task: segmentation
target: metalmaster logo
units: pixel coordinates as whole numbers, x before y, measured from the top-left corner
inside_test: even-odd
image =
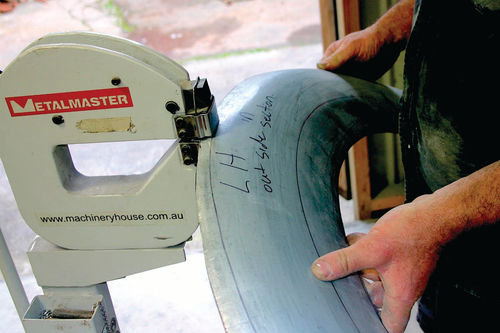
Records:
[[[128,87],[116,88],[70,92],[37,95],[10,97],[5,98],[8,107],[12,117],[68,112],[87,111],[129,107],[133,106],[131,95]]]

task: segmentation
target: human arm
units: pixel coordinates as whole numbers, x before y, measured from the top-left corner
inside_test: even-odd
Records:
[[[317,64],[318,68],[368,79],[376,79],[386,72],[395,62],[400,52],[405,48],[407,40],[410,36],[415,0],[401,0],[390,9],[372,25],[365,29],[357,32],[352,33],[332,43],[325,52],[323,57]]]
[[[353,245],[340,250],[329,253],[315,261],[312,266],[313,273],[320,279],[325,281],[334,280],[368,268],[375,269],[380,276],[384,292],[383,296],[381,318],[390,333],[400,333],[404,331],[413,305],[422,294],[439,256],[441,248],[458,235],[471,229],[500,221],[500,160],[436,191],[432,194],[420,196],[412,202],[392,209],[379,220],[366,236],[357,238]]]

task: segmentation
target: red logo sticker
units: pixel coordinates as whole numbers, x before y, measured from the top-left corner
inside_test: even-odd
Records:
[[[128,86],[120,88],[116,88],[70,92],[48,94],[24,96],[12,97],[6,97],[5,99],[12,117],[21,116],[70,112],[97,110],[130,107],[134,107]]]

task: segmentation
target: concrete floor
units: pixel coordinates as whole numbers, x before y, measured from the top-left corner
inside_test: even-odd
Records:
[[[254,74],[286,68],[313,68],[322,54],[318,1],[286,0],[153,0],[148,2],[127,0],[48,0],[44,2],[28,0],[9,13],[0,15],[0,69],[4,69],[24,47],[36,39],[48,33],[75,30],[90,30],[130,38],[153,48],[181,63],[193,77],[206,77],[218,104],[237,83]],[[212,296],[205,269],[200,236],[198,231],[186,248],[187,262],[139,274],[109,283],[122,332],[143,332],[158,331],[181,332],[224,332]],[[34,235],[21,218],[0,161],[0,225],[13,255],[30,299],[41,292],[32,275],[25,253]],[[18,333],[22,329],[4,283],[0,281],[0,300],[5,302],[4,313],[0,321],[1,332]],[[351,201],[342,200],[341,207],[347,231],[368,231],[372,224],[354,221]],[[406,332],[415,333],[420,331],[413,319]],[[101,166],[90,166],[98,171]]]

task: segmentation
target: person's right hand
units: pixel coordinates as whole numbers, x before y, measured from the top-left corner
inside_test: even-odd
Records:
[[[397,43],[386,43],[381,33],[377,31],[373,25],[363,30],[352,33],[339,40],[332,43],[325,52],[324,55],[317,65],[318,68],[341,74],[349,75],[369,80],[376,80],[391,68],[405,45],[401,42]]]
[[[366,235],[356,234],[348,236],[349,246],[326,254],[315,260],[312,266],[312,272],[319,279],[325,281],[336,280],[356,272],[361,272],[362,277],[374,282],[366,287],[374,305],[380,309],[380,317],[387,331],[391,333],[403,333],[410,317],[411,310],[414,304],[422,295],[431,274],[438,260],[441,248],[450,238],[452,233],[450,229],[455,227],[456,218],[452,213],[450,218],[442,214],[443,207],[452,208],[447,204],[440,206],[443,202],[439,194],[422,196],[409,203],[394,208],[382,216]],[[454,211],[446,208],[446,212]]]

